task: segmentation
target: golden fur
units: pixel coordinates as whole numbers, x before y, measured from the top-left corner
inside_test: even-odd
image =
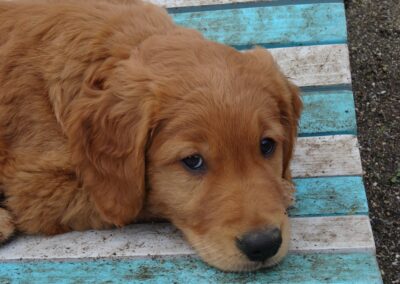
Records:
[[[289,221],[286,211],[291,202],[290,163],[301,107],[297,88],[285,79],[267,51],[260,48],[243,53],[226,46],[208,41],[195,31],[175,26],[164,9],[137,1],[71,1],[56,2],[0,2],[0,188],[5,200],[0,212],[0,241],[7,240],[15,230],[30,234],[56,234],[74,230],[100,229],[126,225],[139,219],[164,217],[177,226],[206,262],[223,270],[251,270],[277,263],[286,254],[289,238]],[[235,237],[248,231],[272,225],[281,229],[283,242],[277,254],[264,263],[251,262],[235,247]],[[182,166],[181,159],[199,152],[205,159],[207,170],[201,173],[192,173]],[[260,152],[259,140],[267,136],[277,142],[276,152],[267,159]]]

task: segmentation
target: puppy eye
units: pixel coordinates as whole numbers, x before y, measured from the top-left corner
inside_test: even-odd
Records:
[[[195,154],[182,159],[183,164],[189,169],[195,171],[203,170],[205,166],[204,164],[204,160],[202,156]]]
[[[261,151],[264,156],[267,157],[271,156],[273,153],[276,147],[276,143],[273,139],[269,138],[264,138],[261,140],[260,147]]]

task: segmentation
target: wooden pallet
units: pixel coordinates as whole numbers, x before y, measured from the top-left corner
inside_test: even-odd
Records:
[[[285,74],[303,89],[304,112],[300,124],[300,132],[292,168],[297,186],[297,203],[291,211],[293,236],[289,255],[283,263],[272,269],[251,273],[224,273],[209,267],[200,261],[183,239],[179,231],[167,224],[143,224],[129,226],[120,230],[77,232],[52,237],[22,236],[0,248],[0,283],[68,283],[72,282],[113,283],[143,282],[156,283],[326,283],[382,283],[375,256],[375,246],[368,216],[368,208],[362,178],[362,170],[356,135],[356,124],[349,63],[344,5],[342,1],[315,0],[303,1],[278,0],[274,1],[234,0],[151,0],[153,2],[167,7],[177,23],[200,30],[210,39],[244,49],[256,44],[270,48]]]

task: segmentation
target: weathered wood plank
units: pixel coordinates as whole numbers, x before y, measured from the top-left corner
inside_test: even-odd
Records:
[[[292,165],[292,172],[294,177],[307,177],[330,176],[355,175],[361,175],[362,173],[361,161],[359,152],[357,139],[355,136],[347,135],[338,135],[334,136],[306,137],[298,138]]]
[[[191,7],[195,7],[195,6],[199,7],[204,6],[219,5],[230,4],[249,3],[256,2],[253,0],[149,0],[147,1],[163,7],[170,8]],[[260,1],[256,1],[259,2],[271,2],[275,0],[262,0]]]
[[[367,253],[359,253],[355,254],[328,254],[290,255],[278,266],[256,272],[246,273],[226,273],[212,268],[195,258],[178,258],[163,260],[158,259],[124,260],[97,260],[93,261],[53,262],[5,263],[0,266],[0,283],[145,283],[185,283],[189,284],[208,283],[301,283],[306,284],[319,283],[378,284],[382,283],[374,255]]]
[[[240,49],[248,48],[256,44],[270,47],[323,44],[340,43],[345,43],[347,39],[345,12],[343,3],[327,3],[321,4],[315,3],[315,4],[251,7],[243,9],[228,9],[192,12],[174,13],[172,11],[172,16],[176,23],[191,28],[199,30],[208,38],[212,40],[233,46]]]
[[[302,98],[304,107],[299,126],[299,135],[302,136],[318,135],[339,134],[356,134],[356,123],[354,101],[352,91],[331,91],[309,92],[302,93]]]
[[[166,256],[193,255],[194,251],[184,240],[180,232],[169,224],[137,224],[120,229],[100,231],[74,232],[51,237],[31,236],[20,237],[5,245],[0,250],[0,261],[43,259],[69,259],[92,258],[120,258],[128,257],[132,258],[152,256]],[[292,218],[292,238],[290,251],[306,253],[325,252],[374,252],[375,248],[371,229],[369,223],[368,216],[344,216],[340,217],[322,217]]]
[[[290,216],[322,216],[343,215],[368,214],[368,208],[367,199],[363,182],[361,177],[347,176],[341,177],[310,178],[300,179],[295,179],[296,189],[296,202],[289,212]]]
[[[339,44],[341,45],[304,46],[306,47],[274,48],[269,50],[277,61],[285,75],[293,80],[293,82],[302,87],[307,86],[347,85],[351,85],[351,79],[348,49],[347,45]]]
[[[290,251],[302,253],[323,252],[353,252],[362,251],[375,252],[375,246],[368,216],[344,216],[342,217],[318,217],[296,218],[292,218],[292,239]]]

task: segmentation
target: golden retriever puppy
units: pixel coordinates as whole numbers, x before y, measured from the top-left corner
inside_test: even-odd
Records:
[[[284,77],[268,52],[260,48],[242,53],[232,48],[206,40],[198,32],[176,26],[164,9],[138,1],[87,2],[70,1],[26,2],[0,2],[0,186],[4,199],[0,214],[0,237],[3,242],[16,231],[31,234],[56,234],[75,230],[100,229],[123,226],[140,219],[165,218],[178,227],[202,258],[211,265],[226,271],[252,270],[272,265],[281,260],[287,252],[289,239],[289,221],[286,211],[291,202],[290,164],[301,107],[298,89]]]

